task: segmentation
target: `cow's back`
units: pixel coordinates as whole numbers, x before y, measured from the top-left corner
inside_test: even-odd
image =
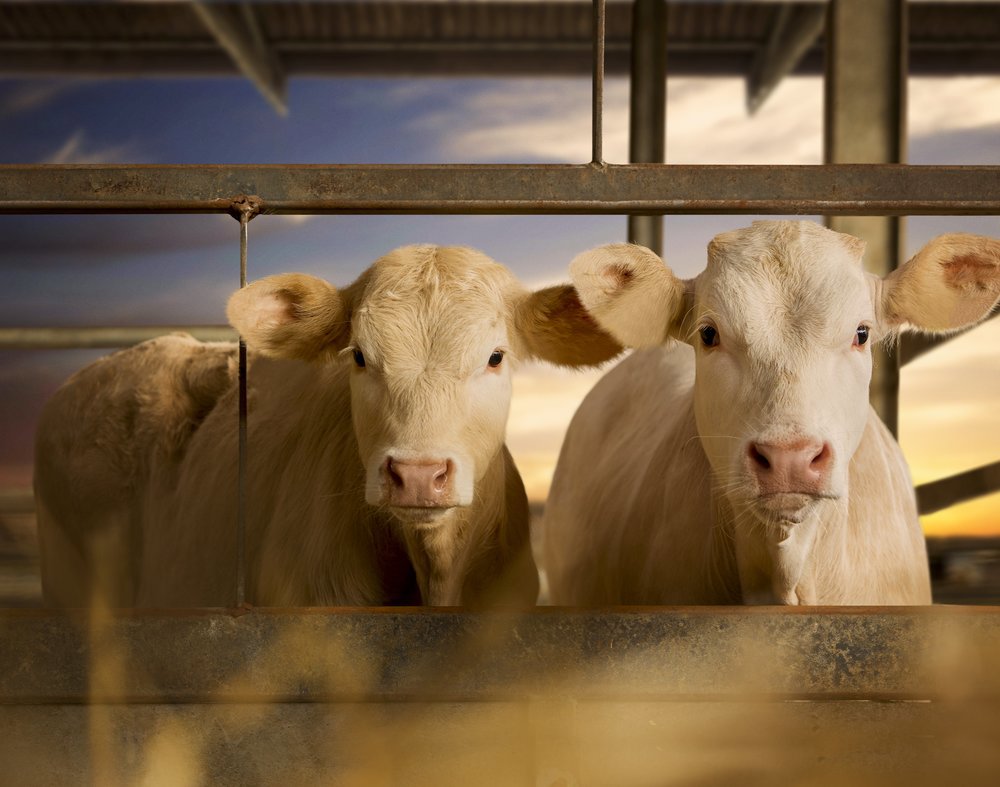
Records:
[[[573,419],[562,448],[545,513],[545,560],[551,599],[556,604],[709,603],[736,601],[726,568],[732,559],[726,536],[717,525],[710,487],[710,469],[696,434],[692,406],[694,371],[691,347],[681,344],[636,351],[604,376],[584,400]]]
[[[134,602],[142,542],[140,510],[151,472],[172,479],[190,445],[191,438],[232,382],[236,346],[229,344],[203,344],[184,334],[157,338],[99,360],[72,376],[43,408],[36,439],[34,479],[41,553],[43,589],[47,603],[70,606],[87,604],[93,582],[99,580],[105,602],[126,606]]]

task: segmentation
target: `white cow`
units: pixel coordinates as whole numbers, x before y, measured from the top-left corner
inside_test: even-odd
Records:
[[[385,255],[345,290],[301,273],[267,277],[232,295],[227,314],[250,348],[247,598],[259,605],[534,604],[539,580],[529,547],[529,513],[523,485],[504,443],[513,361],[535,357],[566,365],[594,364],[615,356],[622,349],[583,310],[571,285],[528,292],[504,268],[477,252],[459,247],[410,246]],[[38,431],[35,478],[45,599],[55,605],[85,605],[93,585],[114,606],[232,605],[236,580],[237,404],[234,344],[202,344],[183,334],[153,340],[103,359],[78,372],[47,404]]]
[[[948,235],[935,239],[906,264],[883,279],[862,271],[863,241],[808,222],[768,221],[717,236],[709,245],[707,270],[693,280],[681,281],[648,249],[626,245],[606,246],[581,254],[570,268],[584,307],[621,343],[638,349],[600,381],[575,414],[562,449],[546,511],[545,557],[553,602],[563,604],[709,604],[774,602],[785,604],[926,604],[931,602],[926,552],[908,471],[897,443],[867,403],[873,345],[908,327],[931,331],[951,331],[981,320],[1000,298],[1000,242],[970,235]]]

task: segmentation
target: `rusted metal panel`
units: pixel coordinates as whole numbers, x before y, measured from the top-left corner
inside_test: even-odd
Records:
[[[571,697],[577,700],[868,699],[899,700],[957,697],[1000,698],[1000,610],[977,608],[816,608],[786,609],[713,607],[591,611],[544,609],[524,614],[474,614],[451,610],[338,609],[254,610],[238,616],[220,611],[102,616],[98,618],[12,609],[0,614],[0,704],[24,704],[99,702],[126,703],[425,701],[501,701],[546,697]]]
[[[0,165],[0,213],[229,213],[242,195],[255,195],[264,214],[356,213],[379,214],[610,214],[639,213],[903,215],[1000,215],[1000,166],[815,165],[729,165],[707,166],[658,164],[582,165],[83,165]]]

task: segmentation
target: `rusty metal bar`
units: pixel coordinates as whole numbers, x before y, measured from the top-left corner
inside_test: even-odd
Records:
[[[210,165],[0,165],[0,213],[230,213],[234,194],[257,194],[261,214],[625,214],[629,213],[674,214],[1000,215],[1000,166],[934,166],[845,164],[776,166],[635,164],[597,166],[587,165]]]
[[[1000,461],[918,486],[916,490],[919,511],[922,515],[929,514],[972,499],[1000,492]]]
[[[238,377],[238,491],[236,584],[235,607],[243,607],[246,597],[246,545],[247,487],[247,416],[248,412],[247,389],[247,348],[244,336],[239,337]],[[247,264],[248,224],[252,216],[251,210],[241,210],[239,214],[240,228],[240,289],[247,286]]]
[[[606,19],[606,5],[605,0],[593,0],[593,27],[592,32],[593,42],[592,111],[592,163],[596,165],[603,165],[603,107]]]
[[[214,342],[236,341],[238,337],[232,328],[224,326],[166,325],[161,326],[111,327],[47,327],[25,328],[0,328],[0,349],[105,349],[127,347],[160,336],[176,333],[186,333],[201,341]]]

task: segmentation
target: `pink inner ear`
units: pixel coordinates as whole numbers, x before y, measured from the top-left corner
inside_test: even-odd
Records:
[[[613,264],[604,267],[601,271],[601,275],[609,280],[619,289],[626,288],[635,277],[635,272],[630,268],[621,264]]]
[[[969,254],[956,256],[945,262],[941,263],[946,282],[950,286],[965,290],[975,290],[994,293],[1000,292],[1000,268],[992,261],[979,255]]]
[[[255,310],[257,327],[276,327],[293,321],[295,304],[289,299],[287,291],[283,290],[270,293],[258,299]]]

